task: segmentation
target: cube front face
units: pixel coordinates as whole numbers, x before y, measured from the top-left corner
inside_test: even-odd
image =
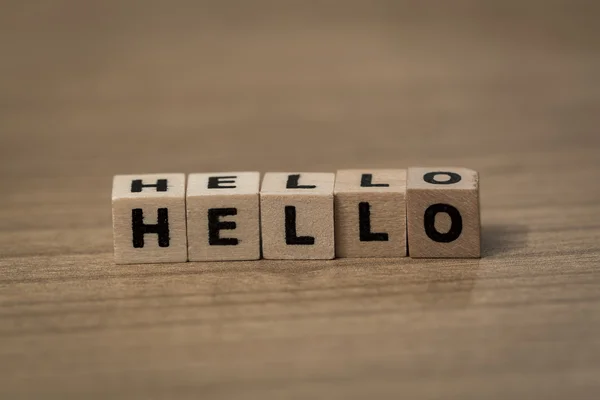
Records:
[[[416,258],[477,258],[481,257],[480,234],[480,214],[478,173],[464,168],[445,168],[408,168],[407,197],[408,247],[410,256]]]
[[[258,260],[260,255],[259,172],[231,172],[229,173],[197,174],[190,174],[188,179],[187,206],[188,230],[188,256],[191,261]]]
[[[185,199],[185,174],[146,174],[142,175],[119,175],[114,177],[113,184],[112,206],[113,210],[113,233],[115,262],[119,264],[181,262],[187,262],[187,245]]]
[[[335,255],[334,222],[334,201],[333,196],[334,174],[328,173],[267,173],[264,178],[260,196],[261,206],[261,222],[263,257],[267,259],[332,259]]]
[[[337,172],[335,188],[335,229],[336,257],[406,257],[406,170],[342,170]]]

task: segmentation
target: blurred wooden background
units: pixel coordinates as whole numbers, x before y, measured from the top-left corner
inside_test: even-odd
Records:
[[[20,398],[360,399],[368,397],[398,399],[591,399],[600,392],[600,135],[600,5],[594,1],[231,1],[14,1],[0,2],[0,344],[0,398]],[[332,171],[346,167],[405,167],[411,165],[463,165],[481,171],[485,255],[480,261],[446,260],[339,260],[324,262],[260,262],[117,266],[112,263],[110,188],[112,174],[146,172],[193,172],[237,170],[284,171]]]

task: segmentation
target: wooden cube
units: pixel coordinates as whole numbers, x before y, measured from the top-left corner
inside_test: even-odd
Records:
[[[477,172],[466,168],[420,168],[409,168],[407,188],[408,244],[410,256],[416,258],[479,258],[481,254],[480,245],[480,217],[479,194],[479,180]]]
[[[188,256],[190,261],[256,260],[260,258],[260,229],[259,196],[260,176],[259,172],[230,172],[226,173],[211,173],[189,174],[186,200],[187,208],[188,234]]]
[[[334,191],[335,201],[335,229],[336,257],[405,257],[407,252],[406,247],[406,183],[407,172],[403,169],[391,169],[387,170],[341,170],[337,172]]]
[[[112,197],[114,248],[115,261],[118,264],[147,263],[187,262],[186,216],[185,207],[185,174],[148,174],[146,175],[118,175],[114,177]]]
[[[333,190],[335,177],[333,173],[267,173],[264,177],[260,194],[261,204],[261,218],[263,257],[267,259],[331,259],[335,256],[334,229],[334,211]]]

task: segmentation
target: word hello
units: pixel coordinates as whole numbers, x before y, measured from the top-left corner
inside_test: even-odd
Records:
[[[480,218],[478,173],[464,168],[417,168],[405,169],[341,170],[336,173],[266,173],[261,184],[259,172],[198,173],[189,175],[186,182],[185,174],[118,175],[114,177],[112,198],[115,263],[142,263],[270,259],[331,259],[335,257],[386,257],[465,258],[480,257]]]

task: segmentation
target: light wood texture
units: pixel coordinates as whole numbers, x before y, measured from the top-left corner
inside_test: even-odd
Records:
[[[335,227],[336,257],[405,257],[407,253],[406,212],[406,193],[407,175],[404,169],[389,170],[379,169],[364,169],[360,170],[337,170],[334,190],[335,202]]]
[[[186,210],[185,200],[186,190],[186,181],[185,174],[172,174],[116,175],[113,180],[112,203],[114,255],[115,263],[121,264],[187,262]]]
[[[256,172],[228,172],[226,173],[197,173],[189,175],[186,198],[188,238],[188,259],[192,261],[258,260],[261,254],[260,243],[260,219],[259,200],[260,174]],[[213,231],[213,241],[209,238]]]
[[[466,168],[446,167],[412,167],[408,169],[407,194],[407,218],[409,255],[414,258],[479,258],[481,254],[480,206],[479,195],[479,176],[477,172]]]
[[[599,2],[570,0],[441,1],[232,1],[11,1],[3,2],[0,14],[0,337],[0,399],[330,399],[590,400],[600,393],[600,184]],[[375,259],[114,265],[110,197],[112,175],[130,172],[333,171],[346,168],[404,168],[414,165],[461,165],[480,172],[483,258],[470,260]]]
[[[333,193],[335,178],[335,173],[277,173],[269,172],[264,175],[260,193],[262,251],[264,259],[296,259],[300,260],[319,259],[332,259],[335,255],[334,222],[334,198]]]

